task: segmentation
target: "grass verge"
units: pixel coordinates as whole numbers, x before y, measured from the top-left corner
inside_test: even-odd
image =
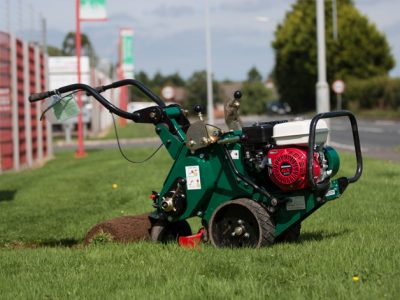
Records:
[[[135,123],[128,121],[125,127],[121,127],[118,123],[117,128],[118,135],[120,139],[145,138],[154,137],[158,137],[152,124],[147,124]],[[90,139],[102,140],[111,139],[115,139],[115,131],[113,126],[111,126],[108,131],[105,135],[97,138],[92,138]]]
[[[364,109],[365,110],[358,110],[354,111],[357,115],[359,117],[364,118],[390,120],[400,120],[400,109],[394,110],[373,109],[368,110]]]
[[[366,159],[363,176],[359,182],[350,186],[342,198],[327,204],[303,222],[302,233],[299,243],[279,244],[259,250],[245,249],[216,249],[204,244],[199,251],[183,250],[176,245],[164,245],[149,243],[121,244],[101,243],[85,248],[80,245],[86,231],[97,222],[118,216],[142,213],[150,210],[149,195],[152,190],[159,190],[172,162],[163,149],[155,158],[144,165],[132,165],[125,162],[116,151],[91,151],[87,158],[74,159],[72,152],[61,153],[44,167],[33,171],[0,175],[0,292],[3,299],[20,298],[88,298],[111,299],[131,298],[160,299],[202,299],[206,297],[214,299],[264,299],[268,297],[280,299],[327,299],[398,299],[400,295],[398,284],[400,280],[398,251],[400,244],[397,234],[400,230],[399,217],[400,165],[391,162]],[[354,164],[348,155],[343,155],[341,173],[352,173]],[[151,151],[144,149],[129,149],[127,154],[138,159],[147,155]],[[119,187],[113,188],[115,182]]]

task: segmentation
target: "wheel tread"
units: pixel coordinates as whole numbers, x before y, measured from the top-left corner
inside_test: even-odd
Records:
[[[214,211],[210,221],[209,227],[210,239],[213,245],[219,247],[216,245],[212,235],[212,230],[210,230],[213,222],[219,212],[227,206],[234,204],[238,204],[248,209],[253,215],[256,219],[259,226],[260,236],[258,240],[258,244],[254,246],[257,248],[268,246],[274,243],[275,239],[275,225],[272,218],[266,209],[259,203],[254,200],[246,198],[241,198],[226,202],[222,204]]]

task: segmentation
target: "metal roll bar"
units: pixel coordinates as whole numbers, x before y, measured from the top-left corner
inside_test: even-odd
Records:
[[[316,183],[314,180],[313,167],[313,154],[315,142],[316,128],[317,124],[319,120],[324,119],[340,117],[348,117],[351,124],[353,138],[353,142],[355,147],[355,152],[356,156],[357,164],[356,170],[354,176],[350,177],[345,177],[339,178],[339,182],[343,185],[344,189],[348,184],[356,182],[361,176],[363,167],[361,149],[359,136],[357,122],[355,116],[349,111],[344,110],[342,111],[338,111],[322,113],[318,114],[311,120],[310,127],[308,147],[307,160],[307,177],[309,185],[316,191],[321,191],[325,190],[329,188],[329,179],[320,183]]]

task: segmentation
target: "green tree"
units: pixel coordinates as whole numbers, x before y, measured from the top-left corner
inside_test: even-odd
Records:
[[[286,15],[282,24],[278,25],[272,45],[275,51],[276,60],[273,73],[281,99],[290,103],[293,109],[297,111],[303,111],[315,109],[315,86],[317,79],[317,55],[315,1],[303,0],[298,0]],[[358,11],[351,0],[338,1],[338,28],[339,38],[335,42],[332,37],[332,18],[330,5],[325,5],[328,78],[329,83],[338,78],[345,80],[352,78],[360,79],[387,74],[394,65],[394,59],[390,52],[390,48],[384,35],[364,16]]]
[[[245,115],[248,114],[262,114],[266,112],[266,106],[269,100],[271,100],[273,96],[272,92],[268,89],[262,81],[262,77],[256,68],[257,67],[252,67],[247,74],[247,80],[243,84],[241,89],[242,95],[240,102],[241,104],[240,109],[240,113]]]
[[[179,74],[178,72],[168,75],[164,76],[160,71],[156,72],[152,79],[142,70],[135,75],[135,79],[139,80],[141,82],[149,88],[156,94],[160,94],[162,87],[167,85],[171,85],[177,87],[185,86],[185,82],[183,78]],[[131,86],[130,90],[130,94],[133,99],[138,99],[146,101],[146,100],[150,101],[146,96],[137,89]]]
[[[247,81],[250,82],[260,82],[262,81],[262,77],[260,73],[259,72],[256,67],[253,67],[248,71],[247,76]]]
[[[160,71],[157,71],[153,77],[152,81],[152,85],[158,87],[159,87],[163,86],[165,82],[165,78]]]
[[[95,51],[89,38],[86,34],[82,33],[81,36],[81,55],[84,56],[89,56],[91,64],[96,64],[97,60],[97,57]],[[62,44],[62,51],[63,55],[70,56],[76,55],[75,36],[76,36],[75,32],[69,32],[65,37]]]
[[[166,85],[179,86],[184,86],[185,82],[179,74],[178,72],[172,73],[174,74],[166,75],[165,76],[159,71],[157,71],[152,80],[151,84],[155,87],[161,87]]]
[[[137,88],[133,86],[129,86],[129,94],[131,98],[135,101],[152,101],[146,96]],[[155,92],[157,92],[153,90],[152,82],[150,78],[148,76],[144,71],[139,71],[139,72],[135,74],[135,79],[139,81],[149,88]]]
[[[185,107],[191,112],[195,104],[201,104],[205,109],[207,102],[207,78],[206,71],[198,71],[193,73],[191,77],[188,79],[186,84],[187,88],[188,95],[185,103]],[[213,102],[216,103],[221,102],[221,96],[219,88],[219,85],[217,81],[213,80]]]
[[[136,75],[135,73],[135,79],[136,79],[141,82],[148,87],[151,88],[152,83],[150,79],[147,74],[143,71],[139,71]]]
[[[172,74],[165,77],[165,83],[163,84],[168,85],[178,86],[180,87],[185,86],[185,81],[180,75],[178,72],[176,72]]]
[[[62,50],[54,46],[48,45],[47,47],[47,51],[49,56],[62,56],[63,54]]]
[[[262,82],[258,81],[246,81],[243,85],[242,90],[241,88],[242,96],[240,102],[241,104],[240,109],[240,113],[244,115],[251,114],[264,114],[266,111],[266,106],[268,102],[272,97],[272,92],[266,88]]]

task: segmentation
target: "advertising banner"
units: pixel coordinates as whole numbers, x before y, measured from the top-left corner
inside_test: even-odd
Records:
[[[120,32],[120,41],[121,61],[121,65],[124,79],[125,78],[133,78],[134,74],[134,66],[133,45],[134,33],[132,29],[121,29]]]

